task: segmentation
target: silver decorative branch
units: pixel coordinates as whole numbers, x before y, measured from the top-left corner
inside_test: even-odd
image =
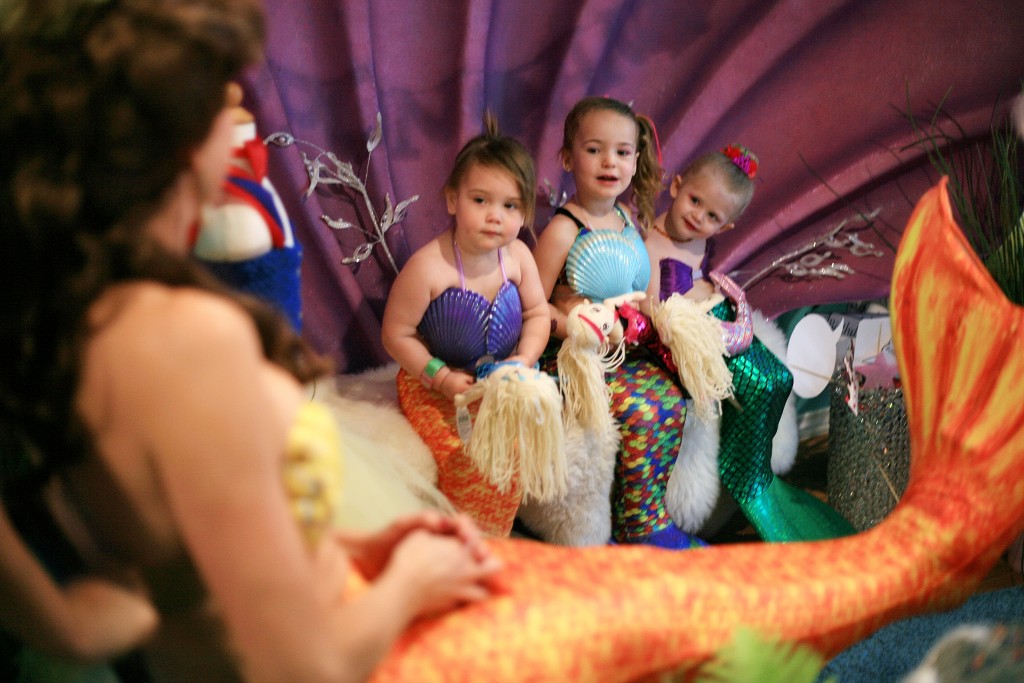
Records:
[[[537,188],[540,190],[539,195],[546,195],[548,204],[553,208],[559,207],[565,204],[568,198],[567,192],[562,191],[560,195],[558,194],[549,180],[544,179],[540,188]]]
[[[355,248],[351,255],[343,258],[342,263],[346,265],[356,265],[370,257],[375,247],[379,245],[395,273],[400,271],[388,247],[385,237],[388,230],[405,218],[409,205],[418,200],[420,195],[415,195],[394,205],[389,193],[385,193],[385,204],[383,212],[378,216],[366,186],[366,180],[358,178],[351,162],[342,161],[332,152],[325,150],[314,144],[297,139],[287,132],[276,132],[265,138],[265,143],[281,147],[300,145],[313,150],[317,153],[311,158],[305,150],[299,149],[310,182],[302,197],[307,200],[319,186],[344,186],[362,197],[371,224],[369,228],[341,219],[322,214],[321,218],[327,226],[335,230],[358,230],[366,241]],[[368,178],[370,160],[373,152],[382,139],[381,114],[377,113],[376,124],[367,141],[366,177]]]
[[[855,232],[846,232],[850,219],[846,218],[837,225],[803,245],[781,256],[743,283],[741,288],[746,289],[778,269],[783,268],[791,276],[797,278],[813,278],[830,277],[843,280],[847,275],[855,274],[855,270],[847,264],[834,260],[833,250],[846,249],[855,257],[880,257],[885,253],[875,248],[873,243],[862,241]],[[868,226],[881,210],[876,209],[867,215],[859,214],[855,217]],[[820,248],[824,251],[816,253]]]

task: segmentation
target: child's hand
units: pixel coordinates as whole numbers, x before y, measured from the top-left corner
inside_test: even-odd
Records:
[[[526,368],[534,368],[539,360],[538,358],[531,359],[522,354],[516,354],[510,356],[501,362],[511,364],[517,364]]]
[[[456,396],[465,392],[472,386],[475,381],[475,376],[464,371],[452,369],[439,382],[435,380],[434,389],[438,391],[452,401]]]

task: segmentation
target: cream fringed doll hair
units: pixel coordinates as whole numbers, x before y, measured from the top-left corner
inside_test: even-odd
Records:
[[[720,321],[708,313],[721,300],[721,296],[715,296],[700,302],[691,300],[676,293],[655,307],[652,318],[660,340],[669,348],[681,382],[693,400],[693,406],[699,418],[706,422],[720,414],[720,401],[732,396],[732,375],[724,360],[727,352]]]
[[[564,418],[567,424],[577,424],[584,429],[602,429],[608,424],[610,392],[605,379],[606,373],[618,367],[624,359],[624,348],[622,342],[623,329],[613,306],[601,303],[583,303],[574,307],[567,317],[567,336],[557,354],[559,381],[564,403]]]
[[[507,491],[518,478],[525,498],[546,501],[566,494],[568,487],[564,431],[561,416],[561,400],[555,380],[545,373],[516,363],[499,363],[491,373],[475,382],[466,392],[455,397],[458,424],[468,455],[489,480],[501,491]],[[478,400],[481,404],[472,427],[467,406]],[[464,433],[470,427],[471,434]]]

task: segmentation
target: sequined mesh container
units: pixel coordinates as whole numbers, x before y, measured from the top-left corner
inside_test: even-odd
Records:
[[[837,380],[830,383],[831,398],[829,430],[829,452],[827,468],[827,491],[829,503],[859,531],[874,527],[891,511],[906,487],[909,474],[909,434],[902,389],[879,389],[863,392],[859,395],[859,414],[855,415],[845,403],[846,389],[844,382]]]

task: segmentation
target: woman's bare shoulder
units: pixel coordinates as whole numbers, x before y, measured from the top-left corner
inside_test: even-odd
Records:
[[[96,303],[90,313],[92,331],[87,345],[89,360],[118,367],[127,365],[133,373],[172,371],[175,366],[181,371],[187,371],[188,362],[198,357],[259,354],[259,343],[254,322],[238,304],[223,296],[193,288],[167,286],[155,283],[134,283],[110,291]]]

